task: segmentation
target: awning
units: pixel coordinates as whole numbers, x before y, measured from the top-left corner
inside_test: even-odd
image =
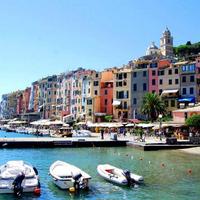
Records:
[[[105,116],[106,114],[107,113],[102,113],[98,112],[100,113],[94,113],[94,115],[98,117]]]
[[[141,123],[141,121],[137,119],[131,119],[127,120],[130,121],[132,123]]]
[[[172,89],[168,90],[163,90],[162,94],[160,95],[163,96],[161,95],[172,94],[176,93],[180,90],[177,89]]]
[[[180,98],[179,97],[178,102],[186,102],[195,103],[195,97],[186,97],[184,98]]]
[[[119,106],[121,103],[121,101],[115,100],[114,100],[112,104],[114,106]]]

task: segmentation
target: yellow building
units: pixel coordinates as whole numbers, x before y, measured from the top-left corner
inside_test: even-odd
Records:
[[[113,111],[114,119],[120,121],[125,120],[132,118],[132,114],[131,97],[131,83],[132,69],[130,68],[122,67],[124,68],[116,69],[114,71],[114,75],[113,79],[114,83],[113,88]]]

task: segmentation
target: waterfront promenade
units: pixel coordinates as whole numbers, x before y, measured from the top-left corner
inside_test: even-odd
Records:
[[[123,136],[125,135],[118,135],[117,140],[112,140],[109,134],[104,134],[104,139],[101,139],[100,133],[92,133],[92,137],[67,137],[63,138],[49,137],[12,137],[14,138],[2,137],[0,139],[0,148],[32,148],[36,147],[41,148],[66,147],[117,147],[128,146],[133,148],[137,148],[146,151],[174,149],[182,149],[196,147],[200,145],[191,144],[186,140],[178,140],[176,144],[167,144],[165,138],[161,139],[153,136],[145,138],[145,141],[141,141],[138,136],[129,135]]]

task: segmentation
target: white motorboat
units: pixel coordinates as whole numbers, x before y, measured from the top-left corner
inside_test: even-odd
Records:
[[[87,130],[79,130],[75,131],[74,129],[72,137],[91,137],[91,131]]]
[[[0,193],[13,193],[18,196],[21,196],[23,192],[32,192],[35,194],[40,194],[40,184],[37,169],[29,164],[21,160],[16,160],[12,161],[9,161],[6,163],[0,166]]]
[[[59,188],[64,189],[69,189],[73,187],[74,187],[75,190],[86,189],[88,189],[89,180],[92,177],[77,167],[68,163],[61,161],[56,161],[51,165],[49,170],[50,174],[52,177],[54,182]]]
[[[100,176],[109,181],[120,185],[132,185],[136,183],[143,183],[144,180],[143,177],[138,175],[134,174],[127,170],[123,170],[114,166],[107,164],[102,164],[97,166],[97,171]]]

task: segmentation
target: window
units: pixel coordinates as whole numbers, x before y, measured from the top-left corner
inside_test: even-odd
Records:
[[[175,84],[179,84],[179,79],[175,79]]]
[[[143,91],[146,91],[147,89],[147,84],[145,83],[143,83]]]
[[[161,76],[165,75],[164,70],[162,70],[158,72],[158,75]]]
[[[156,80],[154,79],[152,79],[152,85],[156,85]]]
[[[186,82],[186,76],[183,76],[182,79],[182,83],[185,82]]]
[[[94,86],[98,86],[99,84],[99,82],[98,81],[94,81],[93,85],[94,83]]]
[[[172,79],[169,79],[168,81],[169,85],[172,85]]]
[[[161,85],[163,84],[163,80],[161,78],[159,81],[160,86]]]
[[[106,91],[105,89],[104,94],[107,95],[108,93],[107,89]]]
[[[136,91],[137,91],[137,84],[134,84],[133,86],[133,90]]]
[[[128,108],[127,103],[128,102],[124,102],[124,109],[127,109]]]
[[[133,77],[137,77],[137,72],[134,72],[133,75]]]
[[[143,71],[143,77],[146,77],[146,73],[147,75],[146,71]]]
[[[152,70],[152,76],[155,76],[156,74],[156,70]]]
[[[104,101],[105,106],[106,105],[108,104],[108,100],[106,98]]]
[[[89,109],[89,111],[88,115],[91,116],[92,116],[92,109]]]
[[[174,70],[176,75],[177,73],[178,75],[178,69],[177,68]]]
[[[133,100],[133,104],[136,105],[137,103],[137,99],[135,97]]]
[[[193,75],[191,76],[190,77],[190,82],[194,82],[194,75]]]
[[[152,93],[156,93],[156,91],[154,90],[152,90]]]
[[[92,99],[87,99],[87,105],[92,105]]]
[[[127,76],[127,73],[124,73],[124,77],[126,80]]]
[[[95,95],[98,95],[98,91],[96,89],[94,92]]]
[[[194,88],[192,86],[190,89],[190,94],[194,94]]]
[[[168,75],[171,75],[172,73],[172,69],[169,69],[168,71]]]
[[[171,100],[171,107],[175,107],[175,100]]]
[[[185,95],[186,93],[186,88],[182,88],[182,94]]]
[[[99,74],[97,72],[96,74],[96,78],[98,78]]]
[[[159,90],[159,95],[163,94],[162,93],[162,89]]]

